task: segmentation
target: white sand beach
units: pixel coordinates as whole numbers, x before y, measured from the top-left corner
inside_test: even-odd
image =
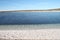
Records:
[[[0,25],[0,40],[60,40],[60,24],[47,24],[39,25],[41,24],[37,25]]]
[[[27,40],[29,39],[30,40],[30,39],[33,40],[35,39],[36,40],[60,40],[60,29],[40,29],[38,30],[0,30],[0,39],[14,39],[12,40],[17,39],[15,40],[20,39],[24,40],[22,39]]]

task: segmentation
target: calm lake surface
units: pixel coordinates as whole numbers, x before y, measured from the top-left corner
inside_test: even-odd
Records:
[[[38,28],[36,29],[40,28],[57,28],[55,27],[59,28],[60,28],[60,12],[0,12],[0,29],[7,29],[5,28],[11,29],[12,26],[12,29],[15,29],[18,28],[16,29],[23,28],[21,29],[26,28],[24,29],[29,28]],[[53,26],[54,26],[54,27],[53,27]]]

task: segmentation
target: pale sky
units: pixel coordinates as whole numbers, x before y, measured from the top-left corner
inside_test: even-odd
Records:
[[[60,0],[0,0],[0,10],[38,10],[45,9],[56,8],[60,8]]]

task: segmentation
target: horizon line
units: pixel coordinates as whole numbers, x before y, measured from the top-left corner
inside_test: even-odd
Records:
[[[50,8],[48,9],[18,9],[6,10],[0,10],[1,11],[11,11],[22,10],[45,10],[56,9],[60,9],[60,8]]]

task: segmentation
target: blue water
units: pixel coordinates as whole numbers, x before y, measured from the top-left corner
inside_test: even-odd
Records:
[[[3,13],[4,12],[0,13],[0,25],[3,25],[8,24],[6,25],[11,24],[11,25],[14,24],[56,24],[60,23],[60,12],[7,12]]]

